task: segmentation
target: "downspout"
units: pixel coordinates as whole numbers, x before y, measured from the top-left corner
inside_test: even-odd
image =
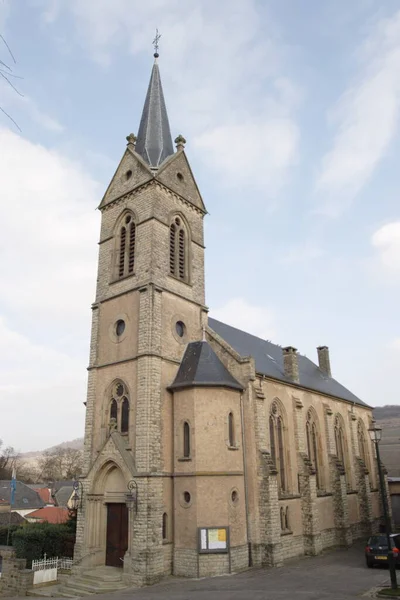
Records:
[[[244,479],[245,505],[246,521],[246,537],[248,549],[248,566],[251,567],[253,563],[252,559],[251,546],[249,535],[250,530],[249,521],[248,494],[247,470],[246,451],[245,437],[244,418],[243,395],[241,392],[240,397],[241,426],[242,430],[243,467]]]

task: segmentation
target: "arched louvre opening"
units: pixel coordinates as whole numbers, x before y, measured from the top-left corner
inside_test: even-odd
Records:
[[[129,402],[128,398],[124,397],[122,401],[121,410],[121,433],[127,433],[129,430]]]
[[[288,459],[288,449],[286,437],[286,433],[283,409],[279,401],[275,400],[272,404],[270,413],[269,424],[270,439],[271,459],[277,471],[278,489],[280,494],[288,491],[288,485],[289,479],[287,471]]]
[[[125,266],[125,259],[126,237],[126,228],[122,226],[120,234],[120,242],[119,263],[119,276],[120,278],[124,276]]]
[[[136,226],[134,222],[131,222],[129,230],[130,234],[129,241],[129,256],[128,271],[130,274],[134,272],[135,252],[136,230]]]
[[[188,280],[188,272],[187,255],[188,251],[187,244],[187,233],[183,222],[180,217],[175,217],[170,226],[169,238],[170,252],[170,257],[169,264],[170,274],[181,280],[186,281]]]
[[[184,458],[190,458],[191,447],[190,432],[190,427],[188,422],[185,422],[183,426],[183,454]]]

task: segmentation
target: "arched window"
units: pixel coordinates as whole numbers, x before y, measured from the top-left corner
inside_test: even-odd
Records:
[[[162,537],[164,541],[168,539],[168,520],[167,513],[165,512],[163,513],[162,524]]]
[[[310,409],[307,414],[306,429],[308,456],[316,474],[316,485],[319,490],[323,489],[323,473],[322,456],[320,438],[317,416],[314,410]]]
[[[358,424],[357,431],[359,450],[359,455],[368,471],[370,471],[369,451],[366,433],[365,426],[362,420],[359,418]]]
[[[235,447],[235,432],[234,421],[234,417],[232,412],[230,412],[228,416],[228,426],[229,442],[229,446],[231,447]]]
[[[286,530],[290,530],[289,513],[289,508],[287,505],[285,512],[285,526]]]
[[[281,530],[284,531],[286,527],[285,526],[285,511],[283,506],[281,507],[280,508],[280,518]]]
[[[122,224],[119,230],[117,241],[118,242],[117,261],[118,261],[117,270],[118,277],[121,278],[134,273],[135,255],[136,227],[131,214],[126,214],[122,220]]]
[[[129,401],[127,397],[124,397],[122,401],[121,410],[121,433],[127,433],[129,429]]]
[[[335,424],[334,428],[335,436],[336,454],[338,459],[342,465],[344,470],[345,474],[346,483],[348,488],[350,487],[349,472],[349,461],[348,450],[343,419],[340,415],[337,415],[335,419]]]
[[[114,398],[111,402],[110,411],[110,421],[114,419],[116,423],[118,419],[118,407],[117,402]]]
[[[284,417],[281,406],[276,400],[272,404],[269,422],[271,458],[278,472],[278,480],[279,492],[286,492],[288,479],[286,469],[286,455],[287,451],[286,436],[284,422]]]
[[[187,234],[182,219],[176,216],[170,226],[170,274],[182,280],[188,280],[187,251],[188,253],[187,242]]]
[[[190,439],[190,427],[188,422],[184,422],[183,429],[183,454],[184,458],[190,458],[190,452],[191,448]]]
[[[130,409],[129,394],[126,385],[120,381],[116,381],[111,387],[110,410],[110,420],[113,419],[116,427],[121,433],[128,433],[129,429]]]

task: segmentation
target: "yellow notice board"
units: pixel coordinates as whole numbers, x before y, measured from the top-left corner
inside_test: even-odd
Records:
[[[229,531],[227,527],[217,527],[213,528],[199,528],[199,553],[209,553],[228,552],[229,548]]]

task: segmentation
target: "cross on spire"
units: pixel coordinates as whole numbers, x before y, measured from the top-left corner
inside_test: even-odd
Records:
[[[159,41],[161,37],[161,34],[159,34],[158,29],[157,27],[156,29],[156,34],[154,39],[152,43],[153,43],[155,52],[154,55],[155,59],[159,57],[158,49],[159,51]]]

